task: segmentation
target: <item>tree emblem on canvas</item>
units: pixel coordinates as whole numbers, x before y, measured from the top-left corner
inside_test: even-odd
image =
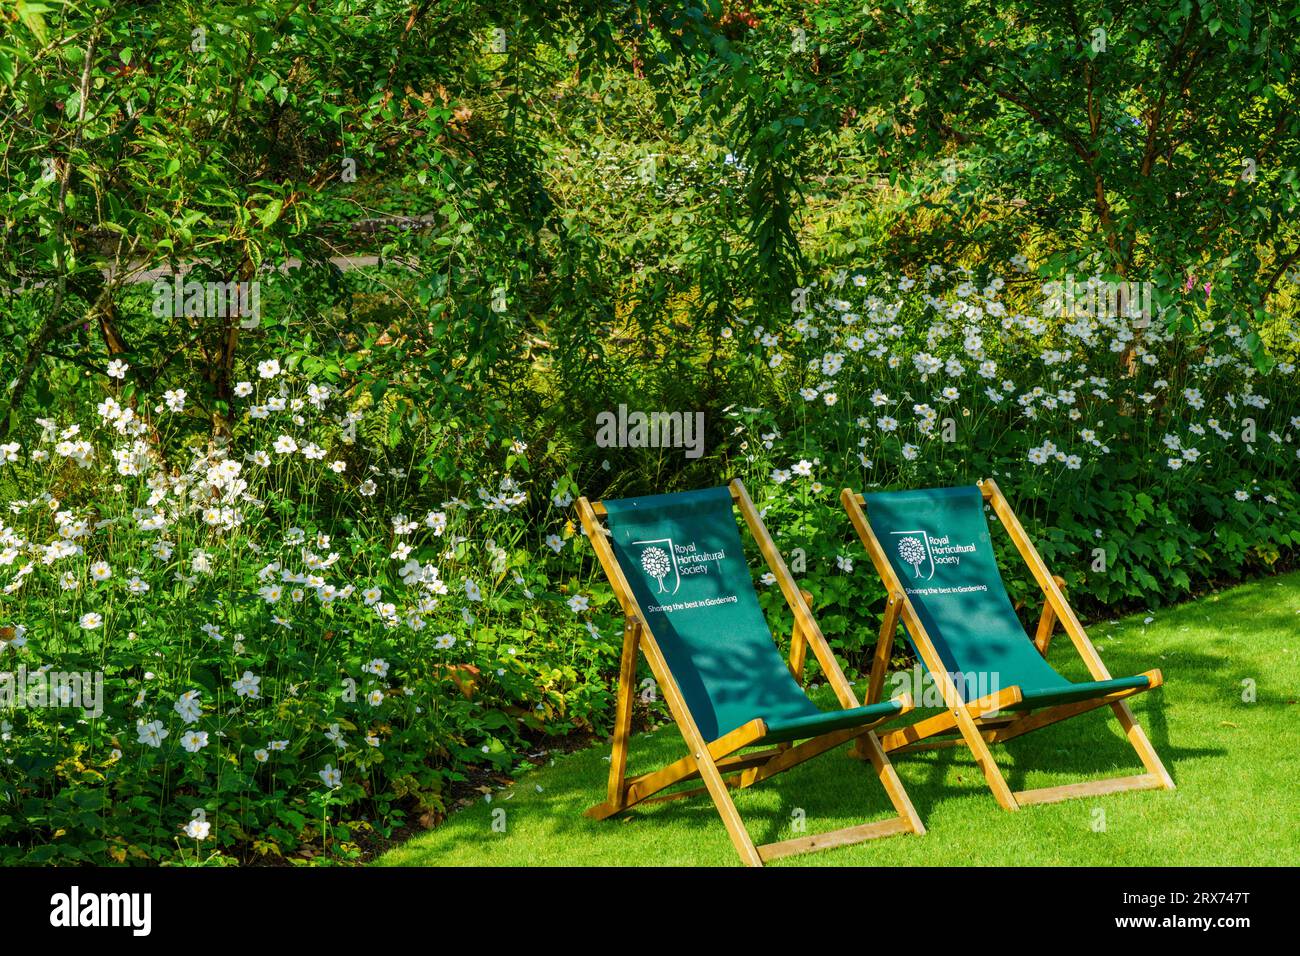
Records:
[[[920,578],[920,566],[926,556],[923,543],[916,537],[906,537],[899,540],[898,551],[903,560],[914,567],[915,577]]]
[[[641,564],[644,571],[657,580],[660,592],[665,591],[664,579],[671,569],[669,555],[661,547],[651,547],[642,552]]]

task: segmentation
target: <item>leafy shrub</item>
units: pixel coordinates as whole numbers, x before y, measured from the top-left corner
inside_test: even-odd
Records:
[[[829,613],[827,626],[841,651],[856,659],[872,644],[879,601],[863,601],[863,593],[885,596],[837,501],[839,490],[967,484],[991,476],[1007,494],[1047,562],[1087,610],[1162,603],[1183,597],[1199,584],[1269,569],[1300,545],[1300,419],[1295,362],[1285,359],[1258,369],[1242,329],[1188,321],[1171,330],[1159,315],[1149,325],[1114,315],[1044,316],[1044,303],[1022,293],[1019,311],[1003,298],[1009,281],[934,266],[918,280],[845,273],[814,289],[807,308],[781,323],[737,328],[734,360],[766,375],[773,398],[764,406],[731,409],[739,443],[736,464],[788,554],[801,548],[806,584]],[[1042,598],[1005,535],[994,535],[1013,597],[1036,606]],[[1102,276],[1092,276],[1082,288],[1103,288]],[[1023,265],[1010,278],[1027,286]]]
[[[235,390],[245,408],[230,444],[217,448],[186,443],[186,395],[176,388],[156,400],[113,383],[91,422],[38,421],[29,445],[4,445],[6,477],[24,494],[9,501],[0,528],[5,670],[102,674],[102,708],[17,706],[0,723],[0,862],[111,862],[210,858],[213,847],[278,857],[314,841],[346,857],[363,828],[388,832],[411,815],[445,811],[447,789],[472,764],[509,770],[526,735],[569,733],[609,708],[600,673],[611,665],[596,632],[576,627],[559,591],[534,560],[530,522],[523,517],[525,447],[502,448],[503,470],[471,493],[413,511],[421,495],[411,475],[363,438],[370,419],[342,403],[335,387],[267,361]],[[557,604],[570,633],[558,634],[546,609]]]
[[[1161,603],[1212,580],[1265,570],[1295,553],[1299,538],[1297,375],[1284,334],[1274,345],[1282,360],[1258,369],[1241,333],[1199,325],[1138,329],[1112,316],[1045,318],[1030,294],[1007,295],[1008,281],[933,268],[917,279],[846,273],[812,290],[807,309],[767,326],[738,320],[715,341],[704,370],[737,384],[709,455],[678,473],[627,467],[629,450],[543,443],[544,474],[524,440],[496,438],[514,407],[485,396],[487,412],[423,413],[402,383],[371,389],[373,368],[306,354],[254,362],[235,385],[230,439],[215,443],[179,386],[150,397],[119,360],[80,420],[33,419],[0,452],[7,502],[0,525],[0,661],[8,672],[102,674],[102,708],[14,707],[0,721],[0,862],[211,862],[279,856],[354,859],[368,829],[386,835],[416,819],[436,819],[477,768],[509,773],[537,737],[607,730],[620,643],[618,608],[569,512],[578,484],[595,497],[743,477],[802,584],[813,592],[821,624],[852,674],[867,666],[883,594],[836,500],[840,488],[946,485],[996,477],[1050,565],[1086,609]],[[1035,586],[1008,553],[1008,587],[1032,614]],[[779,595],[764,575],[761,595],[777,634],[789,633]],[[525,424],[539,435],[559,430],[557,405]]]

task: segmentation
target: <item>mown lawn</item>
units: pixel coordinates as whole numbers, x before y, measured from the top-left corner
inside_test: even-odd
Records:
[[[998,807],[964,748],[899,756],[894,763],[929,832],[922,837],[900,836],[782,860],[771,865],[1300,865],[1300,783],[1300,573],[1258,581],[1161,612],[1090,625],[1090,634],[1116,677],[1160,666],[1166,686],[1134,699],[1134,710],[1178,785],[1176,791],[1129,792],[1004,812]],[[606,821],[587,820],[581,811],[604,798],[608,748],[604,745],[560,758],[385,855],[379,866],[739,865],[722,825],[707,795],[655,805]],[[839,749],[734,795],[756,844],[793,837],[792,816],[802,809],[809,834],[893,815],[874,774]],[[1014,791],[1143,771],[1107,708],[997,746],[994,752]],[[668,726],[633,738],[629,772],[656,769],[684,752],[676,727]],[[1049,659],[1072,680],[1087,676],[1068,639],[1058,633]],[[504,809],[504,833],[493,830],[494,811]],[[1255,682],[1255,702],[1243,701],[1247,679]]]

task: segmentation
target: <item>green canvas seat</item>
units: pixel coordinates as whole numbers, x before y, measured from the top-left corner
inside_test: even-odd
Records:
[[[943,698],[944,711],[881,735],[880,742],[887,754],[967,746],[999,804],[1010,811],[1031,804],[1130,790],[1175,788],[1172,780],[1128,706],[1128,697],[1163,685],[1160,670],[1114,679],[1063,595],[1064,580],[1051,575],[995,481],[985,479],[974,486],[872,493],[864,496],[844,488],[840,498],[889,595],[865,699],[868,704],[880,698],[899,626]],[[1012,792],[988,747],[1101,707],[1110,707],[1145,767],[1145,774]],[[1010,601],[995,558],[984,507],[988,504],[1045,596],[1035,636],[1031,640]],[[1065,630],[1093,680],[1075,683],[1064,678],[1047,661],[1052,634],[1058,624]]]
[[[705,739],[714,740],[755,719],[763,719],[768,732],[758,743],[784,742],[869,723],[899,713],[901,704],[893,700],[845,710],[822,711],[807,698],[780,654],[759,604],[734,515],[730,489],[723,487],[697,491],[604,501],[614,554]]]
[[[1122,690],[1147,687],[1150,679],[1144,675],[1074,684],[1057,673],[1032,644],[1011,603],[994,556],[980,487],[976,486],[874,493],[863,496],[872,526],[941,660],[951,675],[990,675],[996,681],[957,681],[957,688],[967,702],[1006,687],[1020,687],[1022,701],[1005,709],[1025,709],[1089,699]]]
[[[576,502],[583,529],[624,612],[624,632],[606,800],[586,810],[586,816],[602,820],[643,803],[678,799],[708,792],[742,861],[756,867],[774,859],[903,833],[922,834],[926,831],[875,733],[875,727],[912,709],[910,697],[861,704],[809,609],[811,595],[797,587],[742,483],[735,479],[728,487],[593,503],[582,497]],[[869,759],[897,817],[755,846],[728,790],[748,787],[850,742],[856,755]],[[629,777],[626,771],[640,656],[645,658],[688,750],[686,755],[663,768]],[[774,578],[773,594],[782,596],[794,619],[788,663],[780,654],[763,613],[743,549],[734,508],[738,509]],[[806,653],[812,652],[841,708],[824,712],[810,701],[802,688]],[[696,779],[704,786],[691,789],[669,789]]]

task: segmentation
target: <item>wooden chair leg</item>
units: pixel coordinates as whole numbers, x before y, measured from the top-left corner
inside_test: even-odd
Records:
[[[891,593],[888,598],[885,612],[875,651],[867,694],[864,702],[869,705],[879,702],[887,674],[899,617],[903,602],[902,596]]]
[[[905,791],[895,769],[880,745],[879,741],[874,732],[869,732],[859,737],[856,748],[870,760],[891,802],[910,832],[921,835],[927,831]]]
[[[1019,809],[1019,804],[997,765],[987,744],[965,705],[961,705],[951,708],[959,730],[977,764],[983,773],[995,798],[1004,809],[1013,811]]]
[[[1057,616],[1049,600],[1045,600],[1042,612],[1035,634],[1034,643],[1041,656],[1046,659],[1057,620]],[[1063,589],[1065,585],[1064,579],[1053,574],[1053,579],[1059,588]]]
[[[627,618],[625,622],[623,650],[620,663],[619,686],[616,708],[606,802],[586,811],[587,815],[602,819],[617,812],[625,805],[627,785],[626,780],[626,767],[628,748],[631,735],[636,663],[640,637],[640,626],[633,618]]]
[[[793,625],[789,663],[789,669],[797,684],[803,687],[806,658],[808,647],[808,643],[797,616]],[[800,591],[806,603],[811,603],[812,597],[810,593],[805,590]],[[780,749],[789,749],[790,743],[779,744]]]
[[[793,628],[792,635],[789,667],[796,682],[802,686],[808,645],[799,621],[796,616]],[[811,605],[812,595],[807,590],[801,589],[800,593],[806,603]]]
[[[903,599],[901,594],[890,593],[888,599],[873,658],[873,663],[864,703],[870,705],[880,702],[887,674]],[[848,753],[854,759],[868,759],[869,755],[862,739],[858,739]]]
[[[793,764],[822,753],[846,739],[846,734],[853,734],[874,766],[890,800],[898,814],[895,818],[759,846],[757,850],[763,861],[835,847],[840,847],[887,836],[911,833],[922,836],[926,831],[892,766],[871,729],[832,732],[823,738],[806,741],[793,750],[780,753],[766,766],[745,772],[749,776],[742,786],[784,769]]]
[[[1111,707],[1125,731],[1127,738],[1138,754],[1147,772],[1143,774],[1094,780],[1018,792],[1014,795],[1021,805],[1048,803],[1074,798],[1096,796],[1132,790],[1175,789],[1174,783],[1130,709],[1125,699],[1138,691],[1123,694],[1123,699],[1100,702]],[[1074,716],[1075,712],[1088,709],[1087,705],[1095,702],[1085,702],[1054,709],[1062,714],[1062,719]],[[1162,679],[1159,671],[1152,671],[1152,686],[1159,686]],[[1049,719],[1039,727],[1057,721]],[[1034,720],[1031,715],[1025,722]]]
[[[1120,701],[1111,705],[1112,709],[1124,730],[1127,738],[1137,753],[1147,771],[1159,781],[1160,789],[1175,790],[1175,784],[1157,754],[1142,728],[1137,722],[1126,701]]]
[[[722,819],[732,843],[744,864],[748,866],[762,867],[763,860],[748,833],[715,762],[705,747],[699,747],[694,754],[700,772],[700,776]]]

